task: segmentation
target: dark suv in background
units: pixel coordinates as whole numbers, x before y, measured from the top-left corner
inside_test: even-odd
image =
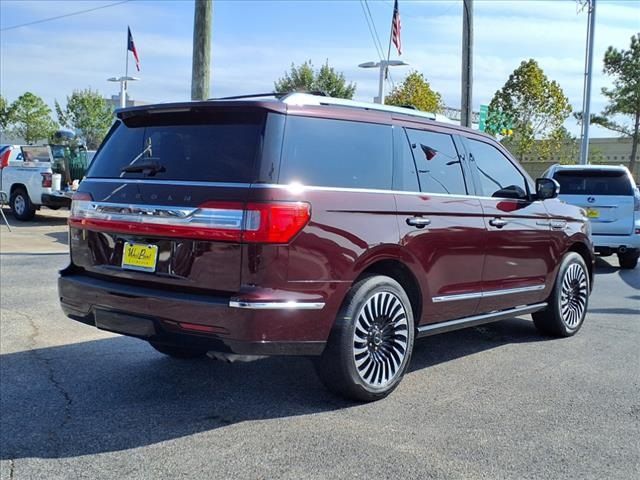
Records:
[[[142,338],[162,353],[176,357],[197,357],[210,351],[233,355],[315,355],[318,375],[331,390],[355,399],[374,400],[386,396],[398,385],[409,363],[415,338],[531,313],[537,328],[547,335],[570,336],[579,330],[584,320],[593,277],[593,256],[588,223],[581,209],[556,200],[558,186],[554,179],[539,179],[535,184],[497,141],[476,131],[433,121],[431,115],[403,108],[382,106],[298,93],[274,99],[226,100],[144,106],[121,110],[74,198],[70,220],[70,265],[60,273],[59,297],[67,316],[105,330]]]

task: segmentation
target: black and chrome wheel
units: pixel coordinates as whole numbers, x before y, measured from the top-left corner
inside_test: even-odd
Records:
[[[370,401],[383,398],[396,388],[405,372],[410,360],[414,338],[414,321],[410,300],[399,283],[388,277],[376,275],[363,278],[354,285],[349,293],[339,314],[324,352],[320,359],[316,362],[316,369],[320,378],[329,389],[341,395],[352,399]]]
[[[588,269],[582,257],[578,253],[570,252],[563,259],[558,271],[553,291],[547,301],[549,305],[543,310],[532,314],[536,326],[542,333],[554,336],[567,337],[575,334],[582,326],[587,310],[590,290]]]
[[[27,192],[21,188],[16,188],[12,193],[10,197],[10,205],[13,215],[17,220],[26,221],[31,220],[35,215],[35,208],[32,203]]]

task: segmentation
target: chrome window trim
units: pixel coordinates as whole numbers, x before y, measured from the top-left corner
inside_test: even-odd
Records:
[[[543,290],[545,288],[545,284],[532,286],[515,288],[511,289],[494,290],[485,292],[477,292],[461,294],[442,296],[432,297],[432,303],[438,303],[451,301],[470,300],[468,299],[485,298],[513,294],[525,293]]]
[[[247,301],[235,299],[231,299],[229,302],[229,307],[234,308],[261,310],[281,309],[294,310],[318,310],[324,308],[325,304],[324,302],[308,302],[286,301]]]
[[[83,180],[83,182],[124,183],[142,184],[146,183],[151,184],[164,184],[184,186],[200,186],[234,188],[256,188],[279,189],[291,190],[296,193],[307,191],[333,191],[363,193],[388,194],[401,195],[425,195],[439,197],[501,201],[505,200],[522,201],[526,200],[513,199],[500,197],[493,197],[462,194],[449,194],[425,192],[382,189],[357,188],[349,187],[336,187],[290,184],[250,183],[201,182],[195,181],[181,181],[165,180],[98,178],[91,177]]]

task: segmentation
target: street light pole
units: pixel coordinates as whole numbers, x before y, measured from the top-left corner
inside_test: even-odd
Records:
[[[580,164],[584,165],[588,164],[589,135],[590,117],[591,82],[592,78],[593,56],[595,25],[595,18],[596,0],[589,0],[588,18],[589,16],[587,36],[587,49],[585,59],[585,74],[582,121],[582,134],[580,156]]]
[[[141,79],[139,77],[127,76],[122,76],[120,77],[111,77],[107,79],[107,81],[120,83],[120,89],[119,100],[120,108],[126,108],[127,90],[127,81],[137,81]]]
[[[392,66],[404,66],[409,65],[403,61],[395,60],[382,60],[379,62],[367,62],[357,65],[361,68],[379,68],[379,75],[378,96],[374,99],[374,103],[384,104],[384,85],[385,75],[388,68]]]

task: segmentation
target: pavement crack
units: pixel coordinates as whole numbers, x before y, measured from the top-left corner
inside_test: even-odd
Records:
[[[31,326],[32,332],[28,337],[29,345],[29,351],[44,367],[48,381],[59,393],[64,400],[64,413],[62,416],[62,420],[56,429],[49,431],[49,437],[54,445],[61,446],[60,438],[57,432],[65,428],[71,419],[71,409],[73,405],[73,401],[69,393],[57,378],[52,363],[52,359],[48,358],[38,351],[38,347],[36,338],[40,335],[40,330],[33,317],[23,312],[12,310],[10,312],[21,316],[27,320]]]

